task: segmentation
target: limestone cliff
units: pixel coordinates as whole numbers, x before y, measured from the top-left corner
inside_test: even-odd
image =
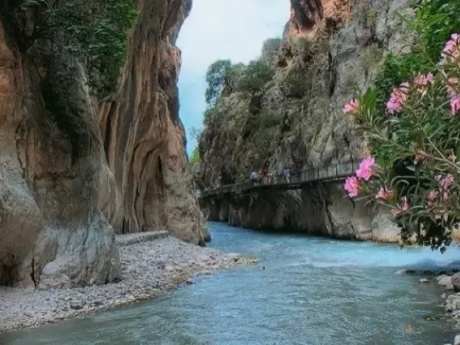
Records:
[[[208,236],[196,198],[191,194],[192,182],[187,166],[184,129],[179,118],[179,111],[177,81],[181,59],[180,52],[174,45],[181,25],[191,9],[191,0],[181,0],[161,1],[139,1],[138,6],[140,17],[130,41],[130,49],[127,62],[122,72],[120,86],[115,96],[100,106],[101,127],[107,160],[115,181],[115,189],[104,210],[106,215],[116,231],[125,233],[159,229],[168,229],[171,234],[191,242],[203,244]]]
[[[371,84],[379,68],[379,63],[387,53],[402,53],[407,48],[401,22],[396,15],[397,11],[407,16],[412,13],[408,1],[380,0],[357,1],[339,0],[291,0],[292,10],[276,60],[275,77],[267,84],[263,94],[249,95],[235,92],[221,99],[205,122],[205,128],[200,141],[201,168],[201,183],[207,186],[217,186],[247,179],[250,171],[267,166],[275,173],[281,173],[284,167],[289,166],[295,171],[355,160],[367,154],[366,140],[356,128],[353,118],[342,114],[340,109],[355,90],[363,90]],[[398,233],[384,212],[373,205],[354,203],[346,197],[340,184],[314,185],[302,191],[251,195],[239,199],[203,201],[202,208],[210,219],[228,220],[232,224],[258,228],[274,228],[296,230],[317,234],[325,234],[339,237],[396,241]]]
[[[188,0],[138,0],[140,17],[130,38],[129,57],[122,74],[119,92],[111,100],[100,105],[90,94],[85,66],[70,54],[62,52],[56,54],[44,40],[30,45],[25,44],[35,23],[33,14],[17,22],[12,10],[22,3],[15,0],[5,0],[0,3],[0,144],[2,148],[0,155],[0,285],[17,283],[42,287],[62,287],[109,282],[120,278],[119,254],[114,241],[114,230],[120,232],[167,228],[175,235],[195,243],[203,242],[205,235],[202,217],[189,190],[190,180],[185,169],[186,163],[183,128],[179,119],[176,83],[181,54],[173,46],[178,30],[191,6]],[[45,66],[29,58],[30,49],[44,49],[51,53],[51,63]]]

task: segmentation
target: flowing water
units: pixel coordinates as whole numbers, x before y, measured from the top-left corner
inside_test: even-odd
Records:
[[[418,281],[420,276],[395,275],[395,271],[403,267],[431,268],[451,264],[460,257],[460,248],[450,248],[444,255],[425,249],[400,249],[396,246],[357,242],[349,242],[292,235],[265,234],[219,224],[210,223],[213,239],[211,246],[224,251],[254,255],[260,258],[260,266],[242,267],[220,272],[209,278],[199,278],[195,284],[181,288],[163,297],[88,317],[7,335],[0,339],[1,345],[85,345],[89,344],[106,345],[170,344],[179,345],[244,345],[248,344],[273,345],[327,345],[335,344],[356,345],[441,345],[454,341],[453,325],[445,320],[428,321],[426,317],[443,315],[439,296],[443,290],[434,284],[421,285]]]

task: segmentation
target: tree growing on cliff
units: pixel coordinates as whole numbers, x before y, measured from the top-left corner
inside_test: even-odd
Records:
[[[209,67],[207,72],[206,79],[208,85],[205,96],[206,97],[206,101],[210,107],[214,105],[221,96],[231,94],[236,88],[239,79],[245,68],[244,64],[237,64],[233,65],[230,60],[218,60]]]
[[[256,60],[250,62],[244,71],[242,75],[238,84],[238,91],[245,92],[253,96],[259,93],[264,93],[267,87],[267,84],[274,78],[275,72],[273,68],[260,60]]]
[[[65,53],[77,58],[85,65],[88,71],[89,85],[96,96],[102,98],[115,89],[120,71],[127,55],[127,33],[134,23],[137,16],[135,8],[135,0],[100,0],[96,1],[76,0],[59,1],[55,0],[26,0],[15,2],[15,5],[9,8],[9,14],[16,19],[18,31],[22,34],[18,38],[20,49],[27,54],[39,65],[45,61],[52,64],[55,58],[61,56]],[[31,30],[21,30],[26,27]]]
[[[439,13],[441,0],[430,2],[432,6],[420,8],[414,22],[405,22],[417,35],[418,40],[411,53],[406,56],[390,57],[390,63],[386,63],[374,89],[370,89],[364,94],[348,102],[343,112],[355,115],[370,141],[375,157],[368,157],[361,164],[355,175],[347,179],[345,187],[350,197],[370,197],[391,208],[394,221],[401,228],[402,240],[407,241],[415,236],[420,244],[443,250],[450,244],[453,230],[457,227],[460,221],[460,83],[460,35],[448,31],[455,27],[460,28],[460,21],[457,14],[459,3],[453,0]],[[434,42],[428,32],[435,30],[438,37],[450,36],[445,45]],[[406,73],[406,80],[399,80],[399,84],[387,90],[390,78],[401,78],[401,72]],[[409,69],[399,70],[396,66],[406,66],[415,61],[419,71]],[[387,94],[387,98],[383,103],[380,98]],[[445,22],[451,23],[445,27],[440,24]]]
[[[281,46],[282,40],[279,38],[271,38],[266,40],[263,44],[261,59],[263,62],[269,66],[274,66],[275,64],[276,58]]]

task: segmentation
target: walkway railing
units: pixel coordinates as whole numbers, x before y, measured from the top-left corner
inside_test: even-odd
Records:
[[[302,188],[302,185],[315,182],[329,182],[343,180],[354,174],[358,167],[359,163],[357,162],[350,162],[348,163],[339,163],[335,165],[324,167],[307,169],[298,173],[291,173],[289,181],[282,174],[270,176],[264,181],[262,178],[260,183],[254,183],[250,180],[240,183],[229,185],[225,185],[217,188],[204,190],[199,194],[199,198],[204,198],[212,196],[227,194],[240,194],[251,190],[264,189],[273,189],[277,188],[282,189],[298,189]]]

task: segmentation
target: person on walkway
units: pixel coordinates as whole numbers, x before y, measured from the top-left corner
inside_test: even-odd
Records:
[[[253,186],[257,183],[258,179],[258,175],[256,171],[252,171],[250,175],[250,181],[251,181]]]
[[[262,183],[265,185],[269,184],[268,183],[268,168],[266,167],[264,167],[262,171]]]
[[[290,183],[291,173],[290,169],[288,167],[286,168],[285,168],[283,173],[284,175],[285,181],[288,183]]]

